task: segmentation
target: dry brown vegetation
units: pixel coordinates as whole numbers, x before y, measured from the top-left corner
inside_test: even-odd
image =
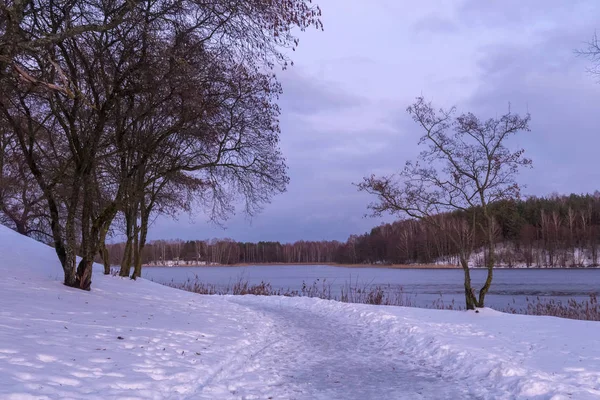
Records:
[[[337,295],[332,289],[332,283],[325,280],[318,279],[311,284],[304,282],[300,290],[284,289],[274,289],[270,283],[262,281],[258,284],[252,284],[241,279],[232,285],[220,286],[201,282],[197,276],[193,279],[189,279],[183,283],[170,282],[168,286],[204,295],[244,295],[306,297],[338,301],[348,303],[412,307],[417,307],[412,295],[404,292],[401,287],[389,285],[375,285],[352,283],[346,283]],[[526,308],[520,308],[508,306],[498,310],[506,313],[543,316],[551,316],[572,319],[594,321],[600,321],[600,305],[595,294],[591,294],[588,300],[579,301],[571,298],[565,302],[557,300],[547,300],[539,297],[533,298],[527,298]],[[461,311],[465,308],[452,301],[444,301],[443,295],[424,308]]]
[[[332,283],[325,280],[317,279],[311,284],[303,282],[301,290],[283,289],[274,289],[270,283],[262,281],[257,284],[251,284],[247,281],[241,279],[230,285],[222,286],[204,283],[197,278],[189,279],[183,283],[172,282],[166,285],[179,289],[206,295],[250,295],[271,296],[304,297],[317,298],[342,302],[379,305],[414,306],[411,297],[405,294],[400,288],[389,285],[375,285],[352,283],[346,283],[337,294],[332,291]]]

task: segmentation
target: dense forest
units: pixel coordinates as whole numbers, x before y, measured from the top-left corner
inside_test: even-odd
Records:
[[[473,209],[465,213],[438,215],[441,228],[415,220],[405,220],[379,226],[362,235],[352,235],[345,243],[336,241],[300,241],[293,243],[266,242],[248,243],[225,239],[185,241],[181,240],[160,240],[149,242],[143,254],[143,263],[161,265],[165,263],[192,264],[279,263],[404,264],[457,263],[455,246],[450,238],[453,233],[452,224],[458,219],[469,221],[478,210]],[[494,203],[492,207],[496,222],[496,237],[498,245],[497,264],[508,267],[520,266],[535,267],[577,267],[598,265],[600,241],[600,191],[593,194],[562,196],[533,197],[520,201],[506,201]],[[482,246],[484,239],[476,226],[472,236],[472,266],[483,266]],[[109,245],[111,263],[119,264],[125,247],[123,243]]]

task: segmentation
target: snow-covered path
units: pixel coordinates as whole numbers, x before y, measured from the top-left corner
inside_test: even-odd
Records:
[[[255,356],[262,369],[269,370],[289,387],[295,388],[287,398],[310,399],[441,399],[472,398],[467,383],[447,380],[431,367],[412,359],[396,345],[394,338],[379,330],[377,325],[350,321],[333,312],[321,312],[322,309],[308,310],[298,307],[290,307],[279,302],[248,298],[230,298],[230,301],[242,304],[255,313],[260,321],[268,321],[271,341]]]
[[[363,305],[305,298],[238,296],[203,296],[173,289],[144,280],[135,281],[95,274],[91,293],[69,288],[60,284],[61,270],[53,250],[0,226],[0,400],[108,399],[239,400],[266,399],[472,399],[583,400],[600,398],[600,323],[511,315],[483,308],[480,313]]]

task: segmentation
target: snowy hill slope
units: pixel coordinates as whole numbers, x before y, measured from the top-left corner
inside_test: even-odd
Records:
[[[445,399],[466,398],[489,399],[600,399],[600,324],[543,317],[512,316],[485,309],[478,314],[472,313],[346,304],[307,298],[202,296],[171,289],[143,280],[138,281],[94,275],[92,293],[62,286],[61,269],[52,249],[0,226],[0,399],[381,399]]]

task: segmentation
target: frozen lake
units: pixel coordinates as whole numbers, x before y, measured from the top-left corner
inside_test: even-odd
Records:
[[[446,305],[455,300],[456,304],[464,307],[463,271],[459,269],[411,269],[357,268],[317,265],[272,265],[274,266],[212,267],[144,267],[143,277],[161,283],[180,283],[198,278],[203,283],[225,287],[241,280],[256,284],[262,281],[270,283],[274,289],[284,289],[299,290],[305,282],[309,286],[318,279],[331,286],[332,293],[338,294],[342,287],[351,286],[379,285],[393,291],[401,288],[415,306],[427,307],[440,298]],[[491,290],[486,298],[486,306],[503,310],[508,306],[520,308],[526,304],[526,299],[549,298],[565,301],[571,298],[581,300],[588,299],[590,294],[600,293],[600,269],[496,269],[494,273],[494,279]],[[484,283],[486,270],[476,269],[471,271],[474,287],[478,289]]]

